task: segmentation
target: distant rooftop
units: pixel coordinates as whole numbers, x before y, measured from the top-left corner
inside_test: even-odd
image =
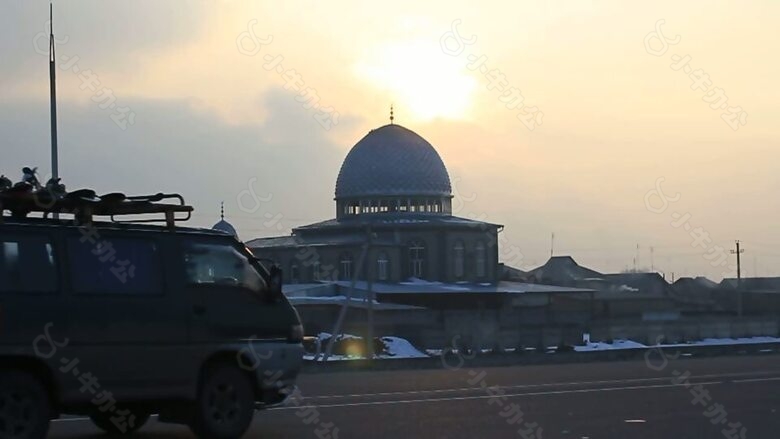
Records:
[[[298,227],[293,231],[305,231],[310,229],[337,228],[352,228],[369,223],[373,226],[414,225],[427,226],[455,225],[467,227],[496,226],[501,226],[496,224],[487,223],[477,220],[448,215],[434,215],[422,213],[385,213],[373,215],[362,215],[359,217],[350,217],[338,219],[332,219]]]
[[[553,256],[544,265],[532,270],[527,273],[527,278],[542,282],[561,283],[565,284],[590,279],[601,278],[603,274],[579,265],[571,256]]]

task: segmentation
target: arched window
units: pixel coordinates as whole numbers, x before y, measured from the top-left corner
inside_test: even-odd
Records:
[[[476,261],[476,275],[479,279],[485,277],[486,273],[486,251],[485,246],[483,242],[479,241],[476,245],[476,253],[475,257]]]
[[[386,253],[383,252],[378,255],[377,262],[377,277],[379,281],[384,281],[388,279],[389,265],[389,261],[388,257]]]
[[[352,280],[352,269],[353,259],[351,253],[343,253],[341,256],[340,261],[339,280]]]
[[[454,246],[453,252],[454,258],[454,274],[455,278],[459,279],[463,278],[464,274],[464,245],[462,241],[457,241]]]
[[[425,245],[420,241],[412,241],[409,246],[409,273],[410,277],[420,278],[424,278],[425,260]]]
[[[290,266],[290,283],[294,284],[299,283],[299,271],[297,263],[293,262]]]
[[[312,274],[311,278],[315,281],[319,281],[321,277],[320,267],[320,263],[319,260],[315,260],[312,264]]]

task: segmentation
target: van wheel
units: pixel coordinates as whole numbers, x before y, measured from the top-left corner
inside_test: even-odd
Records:
[[[210,439],[233,439],[240,438],[248,429],[255,413],[253,384],[244,372],[234,367],[226,365],[218,365],[207,370],[199,391],[190,427],[198,437]]]
[[[51,408],[48,393],[39,379],[27,373],[15,371],[0,372],[0,437],[12,439],[44,439],[48,433]]]
[[[118,408],[113,412],[92,412],[89,417],[95,425],[107,433],[114,435],[130,434],[140,429],[150,419],[150,414],[136,410],[129,410],[131,413],[123,417],[117,418],[119,412],[124,409],[120,406],[115,406]],[[115,418],[117,422],[112,421],[112,418]]]

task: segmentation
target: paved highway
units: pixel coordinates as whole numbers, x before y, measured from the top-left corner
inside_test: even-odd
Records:
[[[307,374],[300,381],[303,398],[301,406],[275,409],[258,414],[248,437],[253,438],[502,438],[641,438],[780,438],[780,355],[668,359],[666,363],[657,353],[645,361],[483,368],[462,368],[437,370]],[[49,437],[58,439],[100,437],[100,433],[87,419],[55,420]],[[161,424],[153,420],[133,438],[172,439],[192,437],[186,427]]]

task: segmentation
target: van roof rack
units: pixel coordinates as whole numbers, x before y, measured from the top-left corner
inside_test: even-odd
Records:
[[[109,216],[112,222],[121,223],[140,223],[163,222],[170,228],[174,228],[176,222],[189,220],[194,207],[186,205],[182,195],[158,193],[153,195],[127,196],[121,193],[111,193],[99,196],[92,190],[84,189],[58,195],[45,189],[34,191],[9,189],[0,192],[0,224],[3,220],[3,211],[8,210],[13,218],[26,218],[29,213],[42,213],[45,219],[50,214],[72,214],[78,224],[92,223],[93,216]],[[119,217],[132,215],[136,216],[151,215],[163,215],[153,218],[138,218],[121,220]],[[174,199],[176,202],[163,202]]]

